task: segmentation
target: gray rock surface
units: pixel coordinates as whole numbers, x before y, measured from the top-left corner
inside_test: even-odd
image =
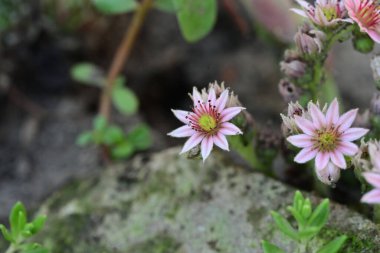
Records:
[[[260,244],[262,239],[266,239],[284,248],[289,252],[294,252],[294,245],[275,228],[269,210],[276,210],[284,214],[286,206],[290,204],[294,193],[294,189],[254,172],[233,164],[227,155],[216,152],[204,163],[197,160],[190,160],[178,155],[179,149],[174,148],[147,157],[137,156],[126,165],[115,166],[105,170],[101,176],[75,183],[54,194],[41,208],[39,212],[48,214],[47,225],[39,239],[43,244],[52,248],[52,253],[103,253],[107,252],[126,253],[245,253],[262,252]],[[317,248],[332,238],[344,232],[349,238],[342,252],[380,252],[380,238],[379,229],[370,221],[340,205],[332,204],[332,213],[328,225],[312,243],[312,247]],[[317,198],[311,197],[314,203],[319,202]]]

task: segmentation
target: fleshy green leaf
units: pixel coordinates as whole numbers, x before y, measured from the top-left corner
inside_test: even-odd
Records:
[[[307,225],[313,227],[317,227],[321,228],[325,225],[328,220],[329,214],[329,201],[330,200],[326,199],[322,201],[313,212],[308,221]]]
[[[110,145],[114,145],[114,144],[122,142],[126,137],[122,129],[116,126],[111,126],[106,129],[103,140],[105,144]]]
[[[294,194],[293,206],[297,211],[301,211],[301,209],[305,200],[301,192],[300,191],[296,191],[295,196]]]
[[[93,126],[96,131],[103,131],[105,130],[107,126],[107,122],[106,118],[102,117],[104,116],[99,115],[95,117],[93,122]]]
[[[13,207],[11,211],[10,217],[9,222],[10,220],[11,232],[13,238],[17,238],[20,234],[22,230],[25,225],[26,219],[26,210],[24,206],[21,202],[17,202]]]
[[[88,132],[84,132],[79,135],[76,140],[76,144],[79,146],[85,146],[89,144],[93,141],[93,136],[92,132],[86,131]]]
[[[275,245],[272,244],[267,241],[263,240],[262,242],[262,246],[264,253],[286,253],[286,252]]]
[[[302,207],[301,210],[301,215],[306,219],[308,219],[311,214],[312,210],[312,208],[311,203],[309,198],[307,198],[304,202]]]
[[[279,213],[272,211],[271,214],[278,228],[286,235],[292,239],[297,240],[299,239],[298,234],[286,219],[279,214]]]
[[[84,84],[100,87],[104,86],[105,81],[104,72],[96,66],[90,63],[81,63],[74,65],[71,69],[71,77],[75,80]]]
[[[173,2],[173,0],[155,0],[154,5],[154,7],[162,11],[169,12],[174,12],[176,11],[175,6]]]
[[[320,231],[321,227],[307,227],[300,231],[299,230],[298,235],[301,240],[308,240],[315,236]]]
[[[127,141],[118,145],[111,150],[112,154],[113,157],[117,159],[127,158],[132,155],[135,150],[133,144]]]
[[[288,208],[287,206],[287,209],[293,216],[297,222],[300,227],[302,227],[306,224],[306,220],[304,218],[299,212],[299,211],[294,208],[293,206],[289,206]]]
[[[6,240],[10,242],[14,242],[15,240],[13,238],[11,234],[8,230],[4,225],[0,224],[0,229],[5,240]]]
[[[34,234],[38,233],[43,227],[47,218],[45,215],[41,215],[39,216],[33,220],[31,224],[33,225],[33,228],[31,232]]]
[[[343,245],[345,242],[347,238],[348,237],[344,235],[339,237],[331,241],[327,244],[322,247],[322,248],[317,251],[317,253],[337,253]]]
[[[139,103],[137,98],[133,91],[126,87],[124,87],[120,85],[115,85],[115,86],[112,91],[112,100],[114,105],[118,110],[120,112],[123,114],[128,115],[126,116],[133,114],[137,111]]]
[[[130,12],[136,9],[138,5],[136,1],[134,0],[93,0],[93,2],[96,8],[101,12],[108,15],[125,13]]]
[[[217,11],[217,4],[216,0],[173,0],[177,11],[177,17],[182,34],[187,41],[191,42],[195,42],[201,39],[209,33],[212,29],[216,21]]]
[[[128,135],[128,140],[133,144],[135,149],[138,150],[144,150],[148,148],[152,145],[152,138],[149,127],[145,124],[141,124],[133,129]]]

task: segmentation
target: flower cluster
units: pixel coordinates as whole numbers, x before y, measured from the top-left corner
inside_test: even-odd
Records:
[[[202,157],[204,161],[211,153],[214,144],[224,150],[229,150],[229,145],[226,136],[242,134],[241,130],[229,121],[241,112],[245,108],[238,106],[226,107],[234,97],[230,96],[229,90],[214,84],[207,91],[203,89],[202,94],[194,87],[191,97],[193,101],[193,106],[192,111],[172,110],[175,116],[185,125],[167,134],[173,137],[189,137],[184,146],[181,152],[181,154],[189,151],[200,144]],[[217,96],[215,89],[221,94]]]
[[[339,105],[337,99],[334,99],[325,113],[315,104],[310,101],[307,114],[304,113],[300,116],[294,114],[294,121],[296,126],[301,130],[300,134],[291,135],[286,139],[293,145],[302,149],[294,159],[297,163],[305,163],[315,158],[315,169],[322,182],[331,182],[336,181],[339,174],[339,168],[344,170],[347,166],[346,161],[344,156],[354,156],[358,151],[358,146],[351,142],[358,139],[366,134],[369,130],[362,128],[355,128],[351,126],[354,121],[357,114],[357,109],[351,110],[340,116],[339,113]]]

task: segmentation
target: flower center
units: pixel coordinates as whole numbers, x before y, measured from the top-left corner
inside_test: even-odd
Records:
[[[317,146],[319,150],[325,152],[329,152],[335,150],[338,138],[336,134],[333,132],[328,131],[325,131],[318,133],[317,140]]]
[[[338,16],[337,11],[335,7],[325,7],[327,8],[323,8],[323,12],[328,21],[330,21],[334,19],[338,18]]]
[[[203,114],[199,119],[198,123],[202,130],[209,132],[210,131],[216,128],[217,124],[215,118],[208,114]]]
[[[357,15],[358,20],[361,22],[364,27],[370,28],[378,24],[380,20],[379,9],[379,7],[376,1],[370,1],[365,1],[360,3],[359,11]]]

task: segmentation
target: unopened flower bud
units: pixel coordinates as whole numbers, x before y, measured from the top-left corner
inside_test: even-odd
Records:
[[[379,91],[375,93],[372,98],[371,103],[371,108],[370,106],[371,113],[375,115],[380,116],[380,93]]]
[[[282,79],[279,83],[279,92],[283,98],[285,102],[289,103],[289,102],[298,100],[298,99],[300,96],[300,91],[294,84],[287,80],[286,79]]]
[[[355,35],[352,40],[355,50],[361,53],[368,53],[372,51],[374,47],[374,41],[366,34],[359,32],[361,33],[355,34]]]
[[[316,169],[316,173],[319,180],[323,183],[329,185],[333,185],[339,180],[340,176],[340,169],[331,162],[329,162],[326,167],[321,170]]]
[[[289,62],[295,60],[301,59],[301,57],[298,51],[293,49],[287,49],[286,51],[285,49],[284,56],[284,60],[285,62]]]
[[[297,47],[300,52],[304,54],[310,54],[319,53],[322,51],[323,47],[323,41],[326,37],[324,33],[320,31],[315,30],[311,30],[310,26],[306,25],[301,28],[296,34],[294,38]]]
[[[284,74],[290,77],[297,78],[301,77],[305,74],[307,65],[303,62],[298,60],[294,60],[289,62],[283,62],[285,61],[280,62],[280,67],[282,72],[284,72]]]
[[[380,142],[378,141],[372,141],[368,143],[368,151],[371,163],[373,167],[373,170],[380,172]]]

